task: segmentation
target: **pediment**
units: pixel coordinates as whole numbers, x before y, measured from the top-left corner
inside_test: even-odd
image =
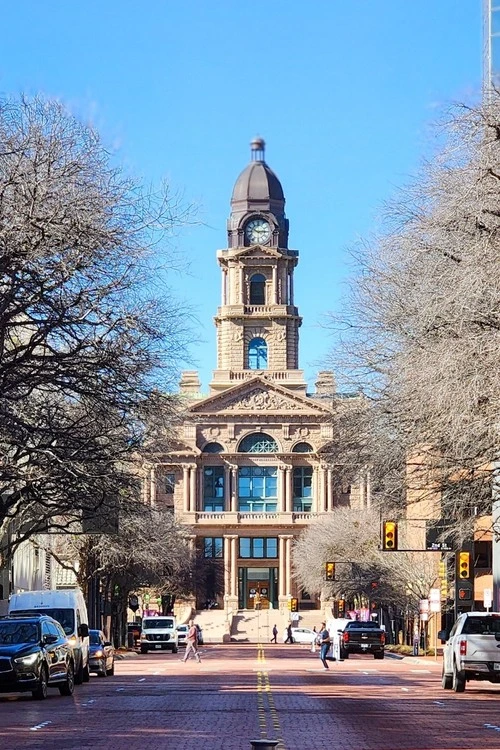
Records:
[[[254,245],[249,247],[245,247],[235,252],[233,257],[246,258],[260,258],[265,257],[282,258],[282,254],[274,248],[263,245]]]
[[[292,392],[288,389],[277,385],[262,378],[258,377],[213,396],[209,397],[191,407],[190,412],[198,414],[244,414],[257,413],[263,411],[269,414],[302,414],[323,418],[332,413],[329,409],[311,399]]]

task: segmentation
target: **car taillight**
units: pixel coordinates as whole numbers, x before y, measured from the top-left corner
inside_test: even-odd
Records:
[[[349,633],[345,631],[342,636],[344,644],[345,642],[346,644],[349,640]]]
[[[461,656],[465,656],[467,653],[467,641],[465,640],[461,640],[460,643],[460,650],[459,652]]]

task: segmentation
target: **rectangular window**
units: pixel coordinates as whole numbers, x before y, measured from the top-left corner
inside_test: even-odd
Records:
[[[240,558],[253,558],[257,559],[270,558],[277,558],[278,541],[277,538],[263,538],[253,537],[247,538],[241,537],[239,540],[240,554]]]
[[[239,511],[246,512],[276,512],[277,508],[277,467],[241,467],[238,473],[238,489]]]
[[[223,538],[203,538],[204,558],[223,558]]]
[[[293,508],[294,512],[310,512],[312,508],[312,467],[298,467],[293,469]]]
[[[165,491],[166,495],[172,494],[174,493],[175,485],[175,474],[173,473],[169,473],[165,475],[164,483]]]
[[[213,466],[215,467],[205,467],[203,475],[203,507],[206,512],[224,512],[224,467]]]

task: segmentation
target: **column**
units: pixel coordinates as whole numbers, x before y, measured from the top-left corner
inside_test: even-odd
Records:
[[[285,500],[285,512],[291,512],[293,505],[293,492],[292,471],[292,467],[286,467],[286,477]]]
[[[289,536],[285,538],[286,544],[286,588],[285,595],[291,595],[291,545],[292,537]]]
[[[222,538],[224,539],[224,593],[225,597],[230,595],[230,578],[231,556],[231,537],[226,535]]]
[[[278,470],[278,511],[281,513],[285,512],[285,469],[279,465]]]
[[[320,502],[321,511],[327,511],[327,480],[326,469],[325,465],[320,467],[321,483],[321,504]]]
[[[279,580],[278,593],[279,597],[285,597],[285,588],[286,552],[286,538],[280,535],[278,538],[279,542]]]
[[[156,473],[155,468],[153,465],[150,470],[150,502],[151,506],[156,505]]]
[[[237,466],[233,466],[231,469],[231,512],[237,512],[237,502],[238,492],[237,488],[238,486],[237,477],[238,479],[237,470]]]
[[[190,466],[190,486],[189,509],[191,511],[197,511],[197,495],[196,491],[197,487],[197,465]]]
[[[231,507],[231,494],[230,490],[231,480],[231,470],[229,466],[225,466],[224,469],[224,510],[229,511]]]
[[[290,295],[289,304],[292,305],[294,304],[294,292],[293,271],[290,271],[289,278],[290,291]]]
[[[272,272],[272,300],[274,304],[278,304],[278,294],[277,271],[277,267],[273,265]]]
[[[189,493],[190,489],[189,476],[189,466],[183,466],[183,508],[184,512],[189,512]]]
[[[371,507],[371,474],[369,469],[367,470],[366,479],[366,507],[369,508]]]
[[[230,582],[230,589],[232,597],[237,597],[238,594],[237,589],[237,544],[238,536],[231,536],[231,559]]]
[[[327,468],[327,511],[333,511],[333,473],[331,468]]]

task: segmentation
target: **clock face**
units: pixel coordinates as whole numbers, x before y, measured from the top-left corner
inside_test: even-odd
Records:
[[[253,219],[246,225],[245,234],[248,241],[255,244],[262,244],[268,241],[271,234],[269,223],[263,219]]]

